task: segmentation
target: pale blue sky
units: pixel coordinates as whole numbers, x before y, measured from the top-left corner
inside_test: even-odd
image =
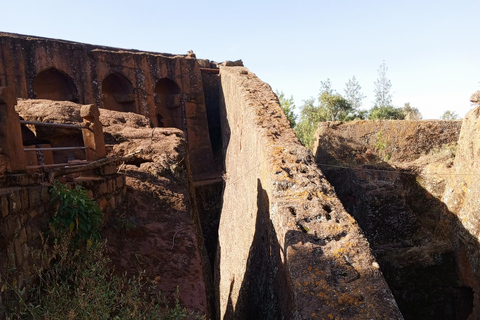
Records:
[[[367,1],[322,1],[260,1],[195,1],[191,0],[149,1],[98,0],[68,1],[63,0],[27,1],[3,1],[1,8],[0,31],[64,39],[87,43],[133,49],[181,54],[193,49],[197,57],[218,61],[242,59],[247,67],[275,90],[283,91],[287,96],[293,95],[298,109],[304,99],[318,95],[321,81],[330,78],[335,89],[343,94],[345,84],[354,74],[367,97],[363,102],[366,109],[372,106],[374,85],[379,65],[385,60],[388,67],[387,77],[392,81],[393,103],[402,107],[406,101],[420,110],[425,118],[439,118],[447,108],[463,117],[472,107],[469,101],[470,94],[480,89],[480,0],[434,1]]]

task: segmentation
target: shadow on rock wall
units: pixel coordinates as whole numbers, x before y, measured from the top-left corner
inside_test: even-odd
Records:
[[[270,217],[269,199],[267,193],[262,187],[261,181],[257,179],[257,213],[254,237],[250,247],[246,269],[237,302],[234,307],[231,296],[234,285],[234,281],[231,283],[228,303],[226,311],[222,319],[290,319],[294,309],[293,302],[293,293],[289,284],[286,268],[282,261],[282,249],[278,242],[276,233]]]
[[[415,172],[406,170],[400,171],[387,163],[380,156],[370,154],[359,156],[355,154],[356,147],[349,149],[356,142],[348,141],[340,146],[342,155],[356,155],[351,158],[340,159],[329,153],[331,149],[325,147],[317,149],[316,160],[328,180],[334,187],[347,212],[353,215],[369,240],[373,251],[401,311],[406,319],[477,319],[479,315],[479,274],[473,271],[479,268],[475,263],[478,259],[480,246],[477,240],[465,229],[455,215],[447,209],[446,205],[422,186]]]

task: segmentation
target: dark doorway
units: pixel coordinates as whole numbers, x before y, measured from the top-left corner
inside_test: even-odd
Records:
[[[135,107],[134,90],[131,82],[124,76],[118,73],[110,73],[102,82],[102,100],[103,108],[116,111],[127,112],[136,112]]]
[[[162,78],[157,83],[155,89],[155,107],[157,118],[157,126],[162,127],[174,127],[182,129],[182,114],[180,106],[180,88],[173,80],[166,78]]]
[[[34,89],[36,99],[45,99],[59,101],[67,101],[78,102],[78,95],[77,90],[72,78],[68,75],[54,68],[50,68],[39,73],[35,78],[33,82],[33,91]]]

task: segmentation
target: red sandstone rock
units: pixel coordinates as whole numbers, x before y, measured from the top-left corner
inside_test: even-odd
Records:
[[[208,128],[200,67],[192,56],[185,56],[143,52],[83,44],[67,41],[24,36],[0,32],[0,86],[10,86],[17,98],[65,100],[87,104],[93,104],[101,108],[119,111],[134,112],[147,116],[154,125],[174,127],[187,131],[189,142],[188,146],[192,160],[192,169],[194,176],[200,177],[211,173],[213,158],[208,132]]]
[[[127,176],[126,182],[127,188],[126,198],[120,209],[108,222],[104,231],[110,256],[116,269],[120,274],[126,271],[131,275],[136,275],[139,270],[145,270],[148,277],[157,281],[157,289],[162,292],[162,296],[173,299],[178,285],[180,303],[190,310],[209,315],[211,311],[209,298],[210,282],[208,264],[195,206],[192,196],[191,177],[187,155],[187,145],[182,131],[174,128],[151,128],[149,119],[142,115],[101,109],[99,116],[93,111],[93,116],[98,116],[102,123],[106,141],[110,146],[110,156],[115,155],[119,156],[139,152],[137,158],[120,166],[119,171]],[[25,119],[39,121],[79,123],[82,115],[88,118],[91,106],[83,106],[70,102],[61,102],[46,100],[24,100],[19,103],[18,110]],[[107,192],[107,185],[103,185],[103,189],[98,189],[95,196]],[[109,205],[104,198],[100,203],[104,206]],[[81,136],[81,131],[75,134]],[[128,229],[121,229],[126,225]]]
[[[192,197],[193,193],[187,155],[187,147],[182,130],[171,128],[157,128],[145,127],[149,121],[141,115],[102,110],[101,120],[105,122],[104,130],[108,143],[112,144],[112,155],[123,155],[141,151],[136,159],[121,166],[119,170],[127,176],[126,182],[128,190],[123,209],[116,215],[104,234],[108,240],[109,255],[119,273],[125,271],[134,276],[139,269],[146,270],[146,275],[157,282],[157,289],[161,291],[164,297],[174,298],[178,286],[180,303],[188,309],[209,316],[211,312],[209,296],[211,292],[208,263],[195,204]],[[132,229],[118,229],[118,224],[130,225]]]
[[[345,123],[321,123],[317,132],[316,159],[328,179],[334,186],[347,211],[356,218],[366,235],[405,318],[437,318],[478,319],[478,275],[474,272],[478,259],[478,242],[468,228],[468,220],[476,222],[472,202],[465,205],[464,200],[472,196],[476,199],[474,183],[468,177],[475,163],[470,156],[476,152],[471,139],[475,140],[477,116],[473,110],[462,123],[457,121],[360,121]]]
[[[0,174],[4,174],[6,172],[25,171],[25,159],[22,142],[22,138],[19,115],[15,110],[16,99],[12,90],[6,87],[0,87]]]
[[[312,319],[317,318],[370,319],[403,319],[370,250],[369,245],[355,221],[344,209],[333,189],[313,162],[313,157],[299,142],[285,117],[271,88],[243,67],[220,67],[220,74],[224,99],[224,118],[223,129],[224,136],[226,179],[219,233],[216,276],[218,319]]]
[[[461,238],[466,251],[462,254],[468,256],[463,258],[464,263],[461,268],[463,273],[467,275],[472,274],[465,279],[464,285],[472,287],[475,293],[474,298],[474,309],[470,319],[476,319],[480,318],[480,271],[478,267],[480,264],[480,225],[478,222],[480,218],[480,185],[477,180],[480,173],[480,107],[476,107],[469,112],[464,118],[453,168],[451,174],[448,178],[446,187],[442,199],[447,206],[449,211],[455,214],[458,218],[457,232]]]

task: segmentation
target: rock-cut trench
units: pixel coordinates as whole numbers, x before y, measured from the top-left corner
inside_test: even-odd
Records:
[[[405,319],[474,319],[477,311],[478,288],[466,279],[474,277],[473,270],[467,251],[472,249],[461,238],[455,229],[458,224],[455,216],[440,199],[445,189],[445,181],[433,183],[428,177],[419,175],[419,166],[399,170],[379,160],[378,154],[368,165],[361,163],[363,170],[350,169],[353,159],[336,157],[336,164],[345,165],[341,168],[326,165],[325,159],[317,149],[316,162],[335,190],[346,211],[355,218],[367,238],[400,311]],[[219,259],[219,238],[228,238],[240,230],[219,228],[223,208],[228,207],[223,203],[226,181],[232,168],[226,168],[226,154],[233,152],[246,152],[247,147],[240,145],[238,150],[230,150],[229,141],[240,139],[230,135],[239,133],[231,128],[246,125],[242,123],[228,123],[220,77],[212,75],[203,75],[210,135],[218,175],[209,180],[195,182],[195,194],[212,274],[220,278],[223,260]],[[266,275],[260,279],[253,279],[245,289],[249,298],[241,302],[242,287],[235,298],[241,299],[232,305],[235,282],[231,281],[227,304],[222,308],[220,288],[221,281],[215,280],[215,296],[212,306],[216,311],[216,318],[229,319],[289,318],[287,308],[294,308],[293,294],[288,288],[279,286],[272,277],[285,276],[281,259],[264,259],[275,246],[267,250],[259,250],[251,246],[248,264],[253,264],[259,273]],[[253,179],[249,188],[259,190],[258,215],[262,210],[273,211],[268,206],[268,196],[259,179]],[[275,237],[274,226],[263,225],[259,241],[268,244],[268,238]],[[323,154],[339,154],[345,151],[345,144],[331,144]],[[456,132],[450,139],[454,142],[458,139],[459,125]],[[249,135],[246,126],[239,135]],[[351,319],[363,316],[350,314]],[[286,290],[282,295],[274,290]],[[303,233],[301,223],[296,226]],[[290,207],[291,212],[295,213],[295,207]],[[265,304],[278,304],[275,306],[265,306]],[[263,219],[269,219],[268,213]],[[267,205],[261,209],[262,203]],[[246,245],[238,242],[238,246]]]

